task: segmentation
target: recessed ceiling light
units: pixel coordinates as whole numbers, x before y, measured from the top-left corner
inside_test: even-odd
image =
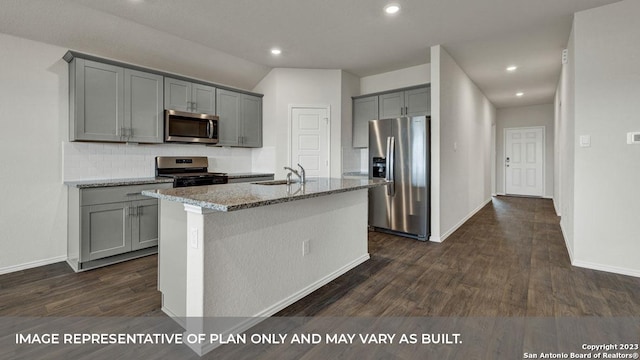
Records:
[[[511,72],[515,71],[518,67],[514,65],[512,66],[510,66],[505,69],[510,72]]]
[[[277,48],[272,48],[270,51],[272,55],[280,55],[282,53],[281,49]]]
[[[393,3],[391,4],[389,4],[384,7],[384,10],[387,14],[392,15],[398,13],[400,10],[400,5]]]
[[[519,92],[517,93],[516,94],[517,97],[521,97],[525,94],[523,92]]]

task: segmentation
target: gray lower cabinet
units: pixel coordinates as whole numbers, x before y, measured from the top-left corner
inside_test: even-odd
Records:
[[[164,78],[164,105],[166,109],[190,112],[212,114],[216,114],[216,88],[211,86],[168,77]]]
[[[353,104],[353,134],[352,139],[354,148],[364,148],[368,147],[368,121],[378,119],[378,96],[370,96],[370,97],[354,99]]]
[[[94,141],[162,143],[163,84],[163,77],[158,75],[75,57],[70,63],[70,141]]]
[[[260,97],[242,93],[221,89],[216,89],[217,114],[219,117],[219,146],[262,147],[262,100]]]
[[[76,271],[80,271],[102,266],[157,252],[159,220],[158,213],[158,201],[141,195],[142,190],[173,187],[169,184],[158,184],[106,187],[81,189],[75,188],[69,188],[69,225],[68,262]]]

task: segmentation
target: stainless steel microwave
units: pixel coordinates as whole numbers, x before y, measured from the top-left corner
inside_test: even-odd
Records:
[[[218,116],[207,114],[202,114],[185,112],[173,110],[165,110],[165,142],[197,143],[210,144],[218,144]]]

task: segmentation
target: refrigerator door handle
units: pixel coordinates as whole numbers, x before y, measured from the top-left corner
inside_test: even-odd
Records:
[[[395,166],[394,162],[395,148],[395,137],[388,137],[387,140],[386,176],[386,180],[393,182],[387,185],[387,196],[395,196]]]

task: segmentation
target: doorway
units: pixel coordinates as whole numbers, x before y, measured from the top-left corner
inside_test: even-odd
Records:
[[[330,118],[329,120],[330,108],[327,106],[290,106],[290,129],[289,154],[290,166],[295,169],[298,163],[303,166],[308,177],[330,177]]]
[[[542,197],[544,193],[544,170],[545,166],[544,141],[545,127],[532,127],[528,128],[505,128],[505,156],[504,160],[505,172],[505,194],[510,195],[537,196]]]

